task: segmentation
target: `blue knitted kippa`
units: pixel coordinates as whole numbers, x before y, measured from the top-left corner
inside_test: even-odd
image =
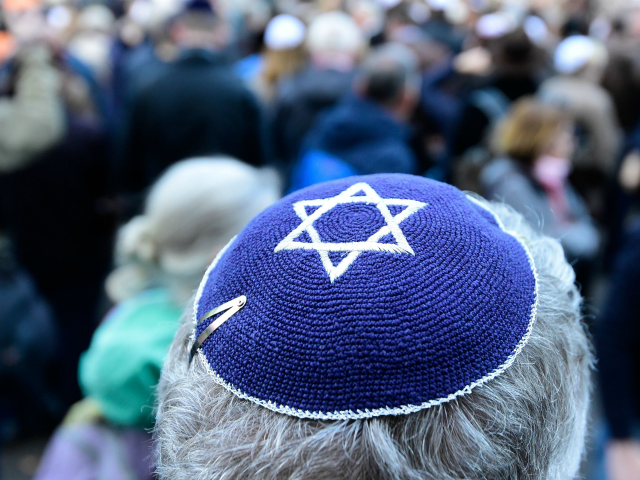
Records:
[[[257,216],[218,256],[203,279],[195,301],[194,361],[204,361],[215,381],[238,396],[278,412],[304,418],[347,419],[410,413],[452,400],[499,375],[510,366],[527,341],[536,315],[537,283],[533,258],[516,234],[506,231],[499,220],[481,203],[449,185],[409,175],[389,174],[348,178],[313,186],[289,195]]]

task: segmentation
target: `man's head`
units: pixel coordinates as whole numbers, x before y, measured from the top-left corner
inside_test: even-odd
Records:
[[[376,49],[366,58],[361,66],[359,74],[355,82],[354,87],[357,94],[381,105],[401,120],[407,121],[411,115],[419,97],[421,79],[418,69],[418,61],[416,56],[407,46],[391,43]]]
[[[259,212],[277,200],[279,187],[275,173],[270,169],[258,169],[238,160],[223,156],[188,159],[174,164],[164,172],[149,191],[142,214],[133,218],[119,230],[116,246],[116,261],[121,267],[112,272],[106,282],[107,294],[115,301],[121,301],[134,295],[151,284],[160,284],[171,287],[175,297],[189,299],[206,269],[218,252]]]
[[[401,175],[371,175],[322,184],[292,194],[258,215],[209,268],[196,297],[194,311],[186,316],[170,350],[159,387],[159,404],[156,429],[160,478],[293,479],[530,479],[563,480],[575,477],[582,454],[589,394],[590,349],[579,315],[580,297],[573,283],[574,276],[558,242],[534,232],[521,216],[507,207],[468,196],[450,186],[417,177]]]
[[[362,32],[352,17],[343,12],[334,11],[321,14],[313,20],[309,26],[306,43],[313,63],[320,68],[329,68],[339,70],[352,70],[364,49],[364,38]]]
[[[171,27],[171,35],[178,46],[182,48],[198,48],[214,50],[222,49],[228,43],[229,37],[229,32],[227,26],[222,18],[217,15],[207,0],[191,0],[186,3],[184,10],[173,20]]]

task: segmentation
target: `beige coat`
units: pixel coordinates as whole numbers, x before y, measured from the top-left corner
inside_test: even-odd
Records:
[[[9,172],[25,166],[40,153],[55,145],[63,136],[66,130],[64,109],[59,94],[59,77],[51,62],[50,53],[43,47],[30,47],[20,53],[18,59],[20,65],[14,96],[0,98],[0,174]]]

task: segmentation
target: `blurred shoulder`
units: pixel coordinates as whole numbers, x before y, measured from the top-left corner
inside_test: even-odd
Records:
[[[109,325],[114,326],[123,322],[129,324],[133,322],[142,324],[169,321],[173,321],[177,322],[182,313],[182,307],[172,300],[169,290],[161,288],[146,290],[128,299],[123,301],[113,308],[105,320],[104,325]]]

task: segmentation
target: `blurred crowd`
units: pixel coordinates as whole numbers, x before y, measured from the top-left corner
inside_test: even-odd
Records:
[[[183,309],[212,259],[253,216],[287,192],[328,180],[377,173],[421,174],[508,204],[547,234],[560,240],[588,303],[606,278],[603,308],[589,317],[599,355],[600,387],[605,422],[595,422],[590,479],[640,479],[639,409],[640,273],[640,225],[636,221],[640,188],[640,3],[620,0],[45,0],[0,0],[0,435],[0,443],[54,431],[36,479],[152,479],[150,428],[153,424],[153,388]]]

